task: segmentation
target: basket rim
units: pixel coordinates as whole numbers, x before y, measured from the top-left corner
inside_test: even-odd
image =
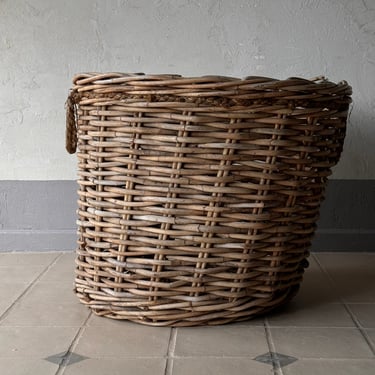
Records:
[[[235,87],[240,90],[244,89],[249,90],[269,90],[302,92],[320,90],[335,91],[339,89],[341,94],[348,95],[352,94],[351,86],[344,80],[335,83],[323,76],[318,76],[313,78],[291,77],[284,79],[280,79],[263,76],[247,76],[243,78],[219,75],[188,76],[184,76],[177,74],[156,74],[134,73],[106,72],[104,73],[96,72],[77,73],[73,78],[73,90],[81,91],[83,87],[90,86],[91,89],[110,86],[135,87],[147,89],[161,87],[168,87],[178,89],[188,88],[193,89],[203,88],[221,90],[227,90]]]

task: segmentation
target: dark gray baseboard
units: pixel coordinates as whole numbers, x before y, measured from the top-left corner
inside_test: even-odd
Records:
[[[330,180],[327,187],[324,201],[321,206],[320,219],[318,222],[318,228],[312,246],[312,251],[318,252],[325,251],[340,251],[371,252],[375,251],[375,180]]]
[[[71,250],[75,248],[76,236],[75,222],[76,216],[77,184],[73,181],[0,181],[0,252],[11,251],[44,251]],[[313,242],[312,251],[318,252],[329,251],[345,251],[368,252],[375,251],[375,180],[331,180],[328,185],[326,196],[321,208],[321,219],[319,220],[317,233]]]
[[[6,230],[0,231],[0,243],[1,245],[0,252],[11,251],[32,251],[36,252],[43,251],[66,251],[75,249],[76,245],[76,230],[73,229],[69,230]]]
[[[0,181],[0,252],[9,251],[44,251],[71,250],[75,248],[76,236],[75,222],[76,218],[77,194],[77,184],[73,181]]]
[[[322,230],[318,229],[313,240],[311,251],[314,252],[375,252],[375,230],[368,231],[332,230]]]

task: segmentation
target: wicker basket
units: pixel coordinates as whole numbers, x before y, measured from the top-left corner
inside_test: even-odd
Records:
[[[67,151],[74,153],[78,143],[79,235],[76,263],[76,292],[80,300],[99,315],[153,325],[188,326],[208,324],[213,325],[248,319],[271,310],[289,300],[296,292],[301,282],[327,179],[342,150],[352,87],[345,82],[336,84],[322,78],[311,80],[296,78],[281,80],[259,77],[236,78],[212,76],[188,78],[175,75],[111,74],[88,73],[76,76],[67,103]]]

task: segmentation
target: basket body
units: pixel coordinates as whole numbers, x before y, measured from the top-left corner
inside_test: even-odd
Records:
[[[74,153],[77,140],[79,198],[78,221],[79,236],[76,263],[76,292],[81,301],[99,315],[153,325],[182,326],[225,323],[252,318],[284,303],[295,294],[301,282],[327,179],[342,150],[351,91],[346,82],[335,84],[325,80],[315,81],[293,78],[282,81],[260,77],[241,79],[222,77],[185,78],[178,76],[110,73],[106,74],[89,73],[76,76],[68,102],[67,119],[67,148]]]

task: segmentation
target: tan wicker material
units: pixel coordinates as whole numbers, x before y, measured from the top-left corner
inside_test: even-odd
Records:
[[[89,73],[77,75],[67,105],[67,150],[74,153],[78,140],[79,228],[76,275],[76,291],[81,301],[99,315],[151,325],[189,326],[208,324],[213,325],[248,319],[280,306],[295,294],[301,282],[327,179],[338,160],[343,146],[351,89],[347,82],[336,84],[322,78],[311,80],[296,78],[281,80],[260,77],[234,78],[213,76],[188,78],[172,75],[153,75],[110,73]]]

